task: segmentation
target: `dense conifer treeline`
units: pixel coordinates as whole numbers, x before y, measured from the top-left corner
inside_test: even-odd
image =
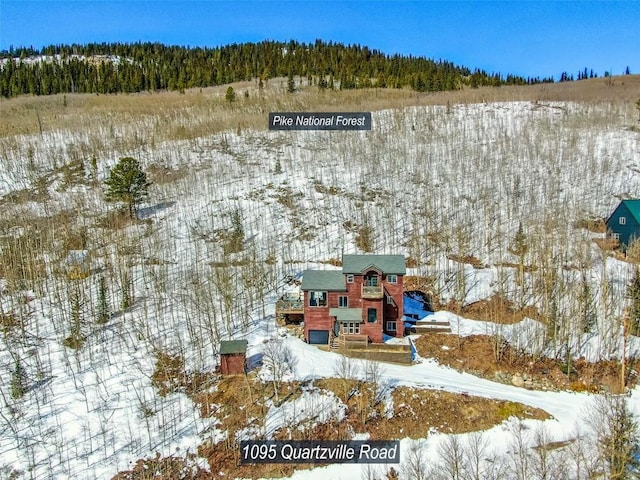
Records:
[[[83,45],[54,45],[38,50],[27,48],[2,52],[3,65],[0,69],[0,94],[6,98],[24,94],[45,95],[60,93],[110,93],[169,90],[211,86],[246,80],[298,76],[321,88],[366,88],[370,87],[393,88],[410,87],[418,91],[437,91],[458,89],[465,85],[473,86],[536,83],[553,79],[526,79],[518,76],[493,74],[457,66],[450,62],[410,56],[390,55],[360,45],[346,45],[318,40],[311,44],[269,41],[228,45],[214,48],[168,46],[158,43],[95,43]],[[37,61],[33,61],[39,56],[45,57]]]

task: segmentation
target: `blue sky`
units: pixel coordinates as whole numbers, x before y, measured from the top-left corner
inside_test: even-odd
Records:
[[[365,45],[388,54],[400,53],[446,60],[472,68],[482,68],[489,72],[512,73],[525,76],[554,76],[557,80],[562,70],[574,74],[585,67],[592,68],[601,76],[606,70],[620,75],[628,65],[632,73],[640,73],[640,1],[526,1],[508,2],[486,1],[374,1],[214,1],[12,1],[0,0],[0,49],[19,46],[41,47],[52,44],[71,43],[155,41],[171,44],[198,46],[213,46],[250,41],[272,40],[312,42],[316,39]]]

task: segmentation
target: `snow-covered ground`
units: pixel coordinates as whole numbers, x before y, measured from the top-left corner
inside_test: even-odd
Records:
[[[406,254],[419,262],[409,273],[432,278],[440,299],[468,303],[500,293],[513,301],[546,309],[553,298],[555,311],[563,323],[559,333],[575,357],[620,358],[622,299],[633,273],[632,265],[604,256],[592,242],[593,234],[573,227],[577,220],[609,214],[620,195],[640,190],[640,136],[627,128],[630,106],[518,102],[444,107],[416,107],[375,112],[372,132],[271,132],[247,130],[185,140],[155,139],[153,118],[122,126],[116,118],[87,122],[86,131],[59,131],[0,139],[0,195],[46,185],[46,199],[4,204],[1,238],[18,237],[33,228],[35,218],[72,210],[69,229],[86,228],[93,273],[89,278],[69,283],[57,268],[65,253],[59,225],[48,225],[47,252],[34,252],[47,261],[47,280],[21,285],[3,283],[0,312],[19,316],[25,327],[11,329],[1,335],[0,475],[20,474],[19,478],[108,478],[148,456],[193,453],[206,438],[223,438],[214,419],[205,419],[184,393],[159,396],[151,381],[157,351],[183,355],[188,370],[212,371],[220,338],[247,338],[250,356],[259,355],[266,339],[276,336],[274,301],[305,268],[334,268],[323,261],[356,251],[358,228],[370,227],[375,252]],[[529,391],[462,374],[426,359],[413,366],[384,365],[384,380],[391,385],[411,385],[521,402],[547,410],[555,418],[545,423],[554,442],[571,438],[592,395]],[[110,207],[104,203],[101,190],[88,182],[68,182],[61,168],[73,158],[85,159],[85,179],[91,178],[90,151],[97,155],[96,176],[102,181],[120,156],[135,156],[147,167],[162,166],[180,173],[174,181],[156,182],[139,216],[148,222],[113,231],[96,226]],[[299,379],[332,376],[338,357],[286,336],[284,340],[297,358],[292,375]],[[315,408],[339,417],[342,411],[337,399],[307,391],[300,399],[268,412],[269,430]],[[523,287],[516,283],[510,246],[520,223],[531,244],[524,263],[544,266],[526,274]],[[527,319],[518,325],[501,327],[501,334],[524,348],[540,349],[540,325]],[[237,213],[244,229],[244,251],[224,256],[218,231],[230,228]],[[293,478],[359,478],[363,466],[341,464],[298,473]],[[77,352],[61,345],[71,329],[73,295],[79,292],[84,346]],[[452,323],[452,331],[463,335],[494,332],[493,324],[467,321],[444,311],[432,316]],[[95,324],[98,274],[105,275],[113,318],[105,325]],[[485,432],[496,455],[507,455],[515,426],[505,424]],[[586,284],[592,303],[593,328],[587,333],[574,322]],[[11,378],[18,358],[25,373],[27,392],[21,399],[11,398]],[[119,309],[123,271],[133,280],[134,305],[125,311]],[[430,435],[423,444],[424,455],[434,462],[446,435]],[[479,269],[450,259],[454,256],[474,255],[487,267]],[[629,397],[630,408],[640,416],[640,391],[636,388]],[[640,347],[636,337],[628,344],[628,352],[637,353]],[[405,458],[415,441],[402,441]],[[526,421],[531,431],[541,422]],[[284,173],[273,172],[278,160]],[[198,121],[183,113],[185,123]]]

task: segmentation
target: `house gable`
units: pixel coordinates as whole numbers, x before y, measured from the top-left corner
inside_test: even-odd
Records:
[[[364,274],[368,270],[374,269],[386,274],[391,274],[404,275],[406,272],[405,260],[403,255],[343,255],[343,274]]]

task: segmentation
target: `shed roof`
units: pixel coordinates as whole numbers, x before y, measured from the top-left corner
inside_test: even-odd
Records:
[[[306,291],[312,290],[315,291],[346,291],[346,286],[344,276],[342,272],[338,270],[305,270],[303,273],[303,278],[301,286],[301,290]]]
[[[220,348],[219,352],[221,355],[226,354],[237,354],[246,353],[248,344],[247,340],[234,340],[230,341],[220,341]]]
[[[330,308],[330,316],[336,317],[337,321],[342,322],[362,322],[362,308]]]
[[[403,255],[343,255],[343,273],[348,274],[358,274],[363,273],[368,269],[374,267],[386,274],[397,274],[404,275],[406,272],[405,260]]]

